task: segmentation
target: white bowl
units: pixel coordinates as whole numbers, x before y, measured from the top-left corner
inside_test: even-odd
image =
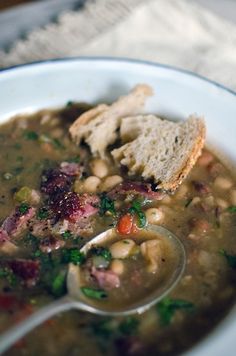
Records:
[[[148,101],[147,111],[154,112],[163,116],[173,118],[184,118],[193,112],[205,116],[208,131],[207,136],[207,142],[216,147],[218,152],[222,155],[229,158],[230,162],[236,162],[236,93],[216,83],[198,76],[194,74],[163,65],[132,60],[101,58],[80,58],[76,59],[69,59],[55,60],[14,67],[0,72],[0,124],[11,116],[19,113],[33,111],[48,107],[63,106],[68,100],[81,101],[92,103],[112,100],[125,93],[137,83],[148,83],[154,88],[155,96]],[[236,308],[233,308],[228,316],[204,339],[184,355],[192,356],[232,356],[236,354]]]

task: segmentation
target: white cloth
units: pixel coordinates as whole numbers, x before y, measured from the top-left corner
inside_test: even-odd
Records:
[[[7,53],[0,51],[0,66],[5,67],[15,64],[56,57],[83,56],[108,56],[125,57],[149,60],[169,64],[196,72],[236,90],[236,30],[236,26],[219,17],[202,7],[189,0],[99,0],[93,1],[89,0],[83,9],[77,12],[70,11],[61,15],[56,24],[50,24],[44,28],[32,32],[26,40],[21,40]]]

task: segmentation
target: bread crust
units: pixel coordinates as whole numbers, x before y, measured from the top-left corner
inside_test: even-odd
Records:
[[[157,186],[160,189],[170,192],[174,192],[179,186],[187,176],[195,164],[197,160],[200,156],[203,148],[204,146],[206,134],[206,129],[205,124],[203,120],[199,120],[198,127],[199,125],[199,134],[193,146],[192,150],[184,163],[174,175],[171,180],[167,183],[162,183]]]

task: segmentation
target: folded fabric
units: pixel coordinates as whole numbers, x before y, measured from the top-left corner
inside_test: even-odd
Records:
[[[83,9],[77,12],[69,11],[60,16],[57,23],[49,25],[30,34],[27,39],[17,42],[9,52],[0,51],[0,66],[5,67],[15,64],[56,57],[75,56],[110,56],[136,58],[160,62],[176,66],[196,72],[226,85],[232,89],[236,89],[236,77],[232,75],[236,70],[236,26],[230,23],[191,1],[187,0],[98,0],[94,1],[87,1]]]

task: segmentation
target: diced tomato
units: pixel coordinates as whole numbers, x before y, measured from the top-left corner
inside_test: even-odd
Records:
[[[126,235],[137,232],[138,230],[135,217],[129,213],[128,213],[120,217],[117,226],[117,231],[121,234]]]

